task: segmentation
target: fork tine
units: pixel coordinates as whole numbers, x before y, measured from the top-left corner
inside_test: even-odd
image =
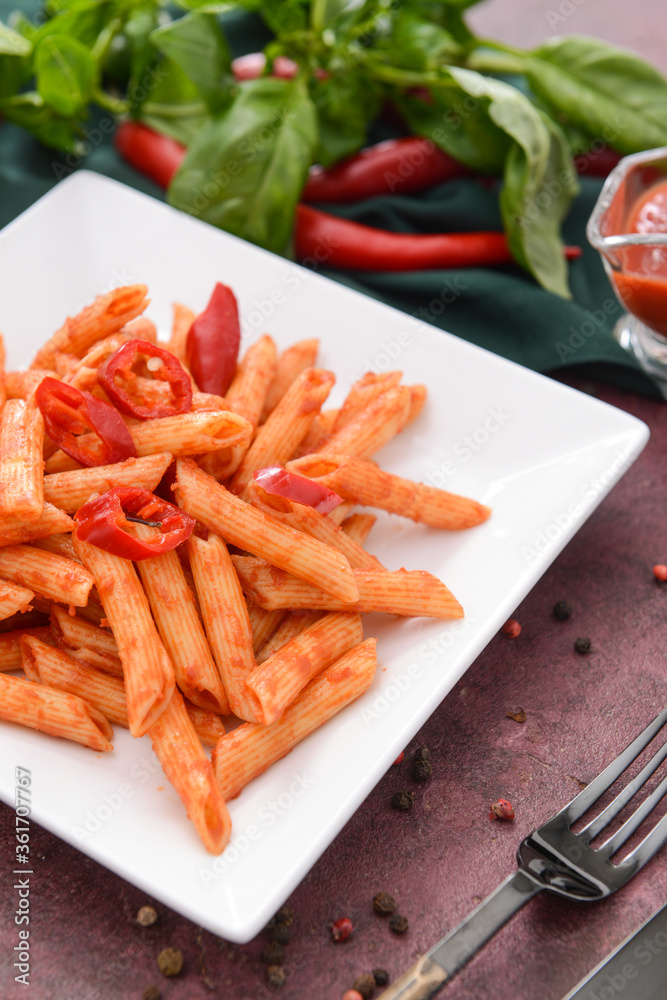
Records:
[[[648,835],[643,840],[617,867],[622,871],[631,869],[629,877],[642,868],[658,851],[667,841],[667,815],[664,815]]]
[[[666,742],[641,771],[598,816],[579,832],[581,837],[585,837],[590,843],[624,807],[645,784],[650,777],[667,757],[667,744]]]
[[[606,842],[600,846],[599,850],[609,858],[621,847],[667,793],[667,777],[665,777],[657,788],[653,792]]]
[[[628,747],[558,814],[568,822],[572,823],[586,812],[596,801],[618,778],[639,755],[667,723],[667,709],[664,709]]]

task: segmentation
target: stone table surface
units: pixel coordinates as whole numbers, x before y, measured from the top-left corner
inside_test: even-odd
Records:
[[[667,536],[664,499],[667,494],[667,407],[662,403],[574,379],[571,383],[643,419],[653,434],[643,454],[581,529],[516,611],[523,630],[516,640],[497,635],[406,749],[405,762],[391,768],[287,902],[295,917],[286,951],[284,1000],[338,999],[360,973],[383,966],[395,977],[512,872],[519,839],[563,805],[667,703],[667,590],[653,580],[652,565],[667,561]],[[257,1000],[274,995],[265,984],[264,934],[244,946],[230,945],[165,907],[34,824],[31,843],[39,881],[31,927],[32,974],[29,988],[13,984],[14,896],[7,885],[0,893],[0,996],[5,1000],[139,1000],[146,986],[158,985],[164,1000]],[[667,857],[664,853],[620,893],[601,904],[579,905],[540,896],[524,908],[441,995],[457,1000],[560,1000],[598,961],[667,901]],[[630,7],[619,0],[492,0],[472,14],[478,31],[526,46],[558,33],[594,34],[634,48],[667,70],[663,0],[641,0]],[[381,889],[394,895],[410,923],[406,935],[397,938],[371,909],[372,896]],[[170,944],[185,953],[185,967],[179,978],[165,980],[156,969],[156,954]],[[0,806],[0,870],[5,878],[13,845],[13,813]],[[430,748],[434,776],[420,787],[411,778],[411,757],[418,746]],[[513,802],[517,818],[511,825],[488,821],[488,802],[502,795]],[[334,945],[329,930],[332,921],[346,914],[356,929],[348,943]],[[416,790],[414,809],[401,814],[390,806],[393,792],[405,788]],[[138,927],[134,918],[141,905],[153,902],[160,917],[151,928]],[[551,614],[554,602],[567,599],[575,610],[569,622],[557,623]],[[587,656],[573,651],[578,636],[590,636],[593,648]],[[523,708],[526,722],[518,723],[506,715]]]

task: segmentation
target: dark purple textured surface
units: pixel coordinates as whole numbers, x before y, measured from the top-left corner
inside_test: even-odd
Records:
[[[667,406],[618,391],[598,388],[599,396],[647,421],[653,433],[647,448],[514,614],[524,629],[515,641],[498,634],[406,750],[404,764],[392,767],[288,902],[296,917],[291,941],[287,947],[285,1000],[338,999],[360,973],[379,966],[396,976],[512,871],[518,840],[576,794],[581,782],[588,782],[667,701],[665,658],[667,589],[653,581],[652,564],[667,561],[664,499],[667,491]],[[243,947],[229,945],[156,902],[159,920],[151,929],[136,926],[135,913],[147,900],[144,894],[38,827],[33,828],[31,857],[37,857],[33,879],[31,936],[32,968],[29,990],[12,982],[11,953],[16,942],[9,865],[13,813],[0,809],[0,996],[9,1000],[128,1000],[141,997],[146,985],[159,984],[163,998],[253,1000],[274,995],[265,985],[261,952],[269,938],[264,935]],[[442,994],[457,1000],[558,1000],[615,945],[667,901],[667,852],[616,896],[600,904],[578,905],[538,896],[506,927]],[[411,924],[405,936],[398,939],[371,909],[372,896],[381,889],[392,893]],[[185,953],[184,972],[174,980],[163,979],[154,962],[159,951],[170,944]],[[418,744],[430,747],[434,776],[422,786],[412,780],[411,756]],[[488,821],[488,803],[501,795],[513,801],[517,816],[512,825]],[[345,914],[354,920],[355,934],[346,944],[332,944],[329,923]],[[413,810],[401,814],[390,806],[393,792],[405,788],[416,791]],[[556,623],[550,611],[558,599],[569,599],[575,610],[569,622]],[[590,655],[574,653],[574,639],[583,635],[593,639]],[[527,715],[522,725],[505,716],[521,706]]]

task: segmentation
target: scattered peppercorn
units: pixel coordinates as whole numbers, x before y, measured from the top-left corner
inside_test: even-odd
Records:
[[[585,654],[591,651],[591,639],[588,637],[580,637],[575,640],[574,647],[575,651],[581,654]]]
[[[172,947],[167,947],[158,955],[157,964],[160,971],[165,977],[175,977],[180,973],[183,967],[183,955],[180,950]]]
[[[519,708],[516,712],[507,712],[506,715],[509,718],[519,723],[524,723],[526,719],[526,714],[523,708]]]
[[[376,982],[373,974],[365,973],[358,977],[353,984],[353,989],[357,991],[364,1000],[370,1000],[375,990]]]
[[[660,582],[667,582],[667,565],[662,564],[658,564],[653,567],[653,573],[656,580]]]
[[[262,954],[262,960],[270,966],[280,966],[285,962],[286,956],[285,948],[279,943],[275,941],[270,941],[264,948]]]
[[[288,944],[291,938],[291,929],[287,925],[281,924],[277,924],[272,930],[272,940],[281,945],[285,945]]]
[[[289,907],[283,905],[277,912],[274,917],[275,923],[279,925],[284,925],[288,927],[292,926],[294,922],[294,917],[293,913]]]
[[[377,986],[380,987],[386,986],[389,982],[390,977],[388,972],[384,969],[380,968],[373,969],[373,975]]]
[[[510,821],[514,820],[515,816],[514,810],[510,802],[505,799],[501,798],[492,804],[491,803],[489,818],[492,820],[496,819]]]
[[[363,1000],[362,995],[358,991],[354,989],[350,989],[345,992],[343,996],[342,1000]]]
[[[558,621],[565,621],[569,619],[573,612],[573,608],[569,602],[563,600],[556,603],[553,608],[553,616]]]
[[[372,904],[374,912],[382,916],[390,915],[395,911],[396,905],[396,901],[389,893],[383,892],[379,892],[374,896]]]
[[[287,978],[284,970],[281,966],[273,965],[268,967],[266,975],[266,982],[271,988],[276,990],[283,987]]]
[[[144,989],[142,996],[142,1000],[161,1000],[161,994],[159,989],[155,985],[150,985]]]
[[[408,920],[406,917],[395,914],[390,918],[389,925],[391,931],[396,934],[404,934],[408,929]]]
[[[351,920],[346,916],[335,921],[332,925],[332,934],[333,940],[337,943],[341,943],[347,941],[351,936],[353,932],[353,925]]]
[[[424,782],[430,778],[432,773],[432,768],[431,763],[427,760],[418,760],[414,762],[413,771],[413,775],[414,779],[420,782]]]
[[[149,905],[145,905],[140,908],[136,917],[136,922],[142,926],[148,927],[154,924],[158,920],[158,915],[155,909]]]
[[[414,793],[407,791],[401,791],[394,794],[392,801],[393,806],[398,809],[404,811],[408,810],[412,807],[414,800]]]
[[[415,761],[430,761],[430,752],[427,747],[423,746],[418,748],[415,753],[414,758]]]
[[[520,623],[514,619],[508,619],[502,627],[501,631],[506,636],[513,639],[519,636],[522,629]]]
[[[394,765],[398,765],[403,762],[404,756],[404,751],[401,751],[401,752],[398,756],[393,763]]]

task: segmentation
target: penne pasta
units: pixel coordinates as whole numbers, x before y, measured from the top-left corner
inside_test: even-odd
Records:
[[[187,336],[191,326],[195,318],[195,313],[188,307],[179,303],[173,303],[173,315],[171,335],[167,346],[169,351],[175,355],[181,363],[187,362]]]
[[[402,377],[402,371],[391,371],[382,373],[367,372],[353,384],[345,399],[343,404],[337,415],[336,421],[331,429],[331,433],[336,433],[363,414],[367,407],[385,392],[398,386]]]
[[[262,514],[218,484],[189,459],[177,459],[177,499],[182,507],[229,543],[267,559],[273,564],[335,595],[344,603],[357,600],[357,587],[348,562],[341,553]]]
[[[258,703],[256,721],[263,725],[268,725],[277,720],[311,679],[363,639],[363,633],[360,616],[356,614],[332,613],[324,616],[284,644],[263,663],[254,669],[247,678],[247,687],[254,695]]]
[[[73,317],[68,317],[61,328],[55,333],[37,353],[31,367],[33,369],[53,369],[56,353],[61,352],[73,353],[80,359],[94,342],[120,330],[124,325],[142,312],[148,304],[146,285],[137,284],[116,289],[98,296],[91,305],[86,307]]]
[[[326,445],[327,452],[356,456],[362,458],[369,458],[379,450],[401,431],[407,422],[410,413],[411,391],[407,386],[396,386],[380,395],[338,431],[332,435]]]
[[[174,689],[174,674],[172,665],[156,630],[147,599],[131,562],[106,552],[73,536],[75,550],[82,562],[92,574],[116,642],[124,673],[130,731],[133,736],[142,736],[166,709]]]
[[[37,548],[80,562],[74,550],[72,539],[71,531],[63,534],[54,534],[32,541],[30,546]],[[74,522],[68,517],[69,522],[74,528]]]
[[[316,415],[308,431],[297,450],[296,450],[293,457],[298,457],[316,452],[322,448],[330,438],[333,426],[337,418],[339,411],[338,409],[331,409],[326,411],[322,411]]]
[[[271,764],[285,756],[294,746],[363,693],[371,685],[376,669],[376,639],[368,639],[349,651],[308,684],[279,720],[268,726],[246,724],[224,735],[217,743],[212,756],[212,763],[216,779],[225,799],[235,798],[248,783],[267,769]]]
[[[314,367],[316,361],[319,345],[318,339],[307,339],[295,343],[280,354],[277,359],[275,373],[268,389],[260,422],[265,422],[269,415],[281,400],[292,384],[305,369]]]
[[[231,820],[210,762],[206,755],[185,707],[181,694],[176,689],[168,706],[156,723],[149,729],[154,751],[162,766],[164,773],[179,795],[190,818],[208,851],[213,854],[220,854],[228,843],[231,831]]]
[[[324,616],[325,612],[304,610],[294,610],[296,611],[283,612],[285,616],[280,624],[257,654],[256,659],[257,664],[263,663],[287,642],[304,631]],[[280,612],[263,612],[268,615]]]
[[[142,487],[152,492],[158,485],[172,460],[171,452],[162,452],[140,458],[132,458],[120,463],[93,467],[48,475],[44,477],[44,496],[47,501],[64,511],[73,512],[86,503],[92,494],[105,492],[114,486],[125,486]],[[62,532],[67,528],[60,528],[55,530]]]
[[[225,732],[225,727],[220,716],[211,711],[207,711],[193,704],[186,699],[184,699],[186,710],[192,722],[196,732],[203,745],[215,746],[216,742]]]
[[[353,502],[382,509],[440,529],[457,530],[473,527],[488,519],[491,512],[490,508],[476,501],[385,472],[371,462],[327,452],[289,463],[289,469],[323,484]]]
[[[0,719],[15,723],[76,742],[100,752],[113,750],[111,741],[113,734],[111,726],[105,717],[81,698],[22,679],[0,674]]]
[[[276,347],[272,338],[265,334],[254,344],[249,347],[238,366],[236,374],[227,393],[226,398],[232,410],[246,419],[256,428],[262,413],[268,390],[274,375],[276,366]]]
[[[444,584],[431,574],[423,571],[354,570],[359,592],[359,599],[351,604],[344,603],[319,589],[259,559],[247,556],[231,556],[244,592],[252,601],[268,610],[281,608],[344,611],[359,613],[380,612],[405,616],[451,619],[463,617],[463,608]]]
[[[74,523],[70,517],[62,510],[48,502],[44,502],[42,513],[38,519],[33,521],[20,520],[16,519],[0,521],[0,547],[15,544],[20,544],[42,540],[52,535],[58,535],[69,532],[73,529]]]
[[[229,487],[232,492],[243,495],[254,471],[268,465],[281,464],[291,458],[308,431],[316,415],[335,382],[333,373],[321,369],[309,368],[302,372],[290,387],[259,430],[232,479]]]
[[[27,635],[37,638],[44,642],[55,642],[48,626],[13,630],[0,635],[0,673],[22,669],[21,646],[20,640],[22,636]]]
[[[66,610],[57,604],[52,604],[50,611],[50,630],[57,644],[74,658],[115,677],[123,678],[123,670],[117,644],[111,632],[87,621],[78,615],[70,616]]]
[[[0,547],[0,577],[26,588],[50,600],[76,606],[86,606],[93,582],[91,574],[80,564],[64,557],[26,545]]]
[[[204,709],[225,715],[229,714],[230,706],[225,686],[214,661],[215,650],[210,649],[199,618],[193,593],[188,584],[176,551],[169,551],[140,561],[136,564],[158,631],[173,665],[176,681],[183,694],[193,703]],[[137,537],[150,536],[151,530],[137,525]],[[191,559],[191,566],[196,581],[197,575]],[[205,623],[206,614],[202,607]]]
[[[4,619],[0,618],[0,635],[9,633],[16,630],[21,631],[34,628],[48,627],[48,616],[33,608],[31,603],[28,610],[20,611],[10,615]]]
[[[42,414],[33,401],[13,399],[6,401],[0,414],[0,523],[10,518],[25,521],[36,521],[42,516],[44,501],[42,443],[44,428]]]
[[[53,371],[45,369],[35,369],[37,370],[19,371],[10,371],[5,374],[4,384],[7,399],[22,399],[26,400],[33,395],[37,387],[44,377],[57,377]]]
[[[209,534],[207,541],[192,534],[186,543],[206,633],[231,710],[237,716],[248,721],[257,721],[257,706],[246,688],[245,680],[255,666],[251,626],[243,594],[226,546],[217,535]]]
[[[266,611],[245,598],[252,632],[254,654],[257,654],[265,645],[288,614],[284,609]]]
[[[365,513],[355,513],[346,517],[341,523],[341,527],[344,532],[359,545],[363,545],[377,520],[376,516]]]

